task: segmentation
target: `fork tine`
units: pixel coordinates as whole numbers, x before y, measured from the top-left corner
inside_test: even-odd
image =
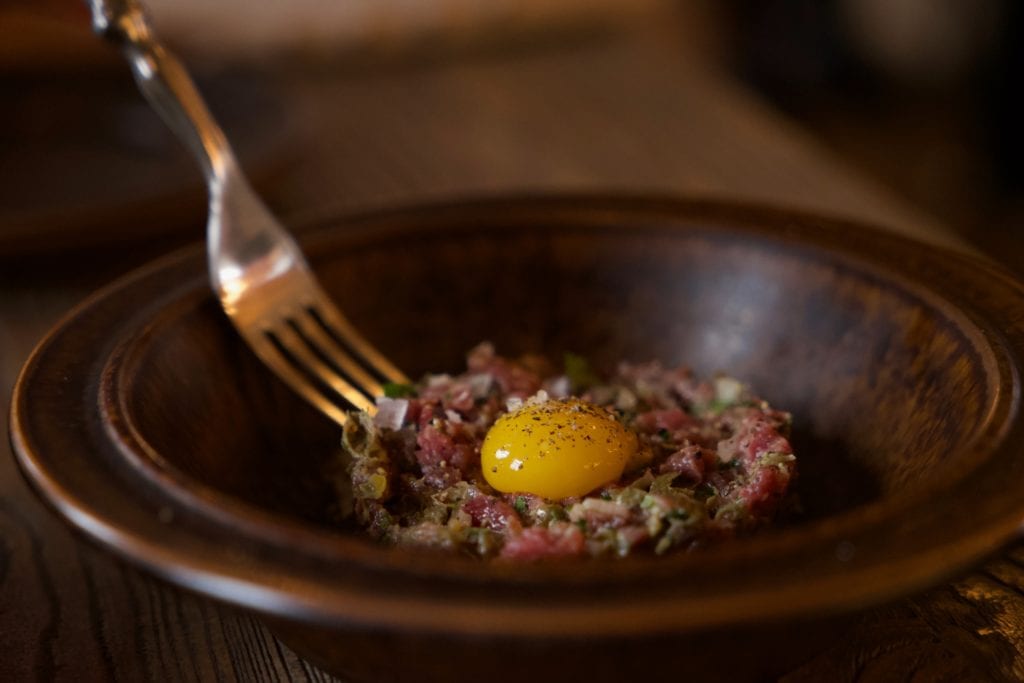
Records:
[[[366,395],[371,398],[384,395],[384,389],[380,382],[364,370],[323,328],[317,321],[314,315],[307,311],[305,315],[299,315],[295,317],[294,322],[305,340],[328,361],[337,364],[339,370],[352,380],[357,387],[361,388]]]
[[[262,361],[272,369],[278,377],[284,380],[290,387],[327,416],[340,425],[344,425],[347,420],[346,412],[327,397],[312,384],[307,377],[297,370],[294,366],[264,333],[260,332],[246,335],[248,343]]]
[[[359,410],[371,412],[375,411],[375,404],[372,398],[361,391],[361,387],[350,382],[329,366],[312,350],[308,342],[288,324],[281,324],[270,331],[284,350],[294,358],[295,364],[306,370]]]
[[[409,378],[403,373],[361,335],[358,331],[336,307],[323,291],[318,291],[318,302],[312,307],[312,311],[330,334],[344,344],[348,345],[354,352],[360,356],[382,377],[390,382],[401,384],[409,384]]]

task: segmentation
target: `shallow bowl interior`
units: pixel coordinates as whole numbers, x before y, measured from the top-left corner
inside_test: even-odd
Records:
[[[589,196],[499,199],[389,211],[327,222],[303,244],[327,290],[360,329],[409,374],[461,370],[466,350],[488,339],[505,355],[580,353],[605,370],[622,359],[689,365],[705,376],[721,370],[745,380],[776,406],[793,412],[802,513],[776,530],[704,551],[662,558],[513,566],[381,548],[331,520],[332,493],[323,470],[338,448],[339,429],[287,391],[240,342],[208,291],[201,247],[172,256],[97,294],[44,340],[23,372],[13,403],[11,436],[28,478],[71,524],[116,553],[176,583],[262,614],[302,653],[354,679],[376,680],[385,669],[401,679],[414,659],[453,676],[494,675],[494,655],[514,645],[521,656],[501,667],[501,681],[537,674],[536,662],[556,652],[565,666],[548,669],[553,680],[584,669],[600,679],[638,670],[624,652],[641,657],[652,671],[723,656],[737,639],[756,640],[762,656],[745,673],[763,676],[775,656],[790,655],[797,621],[808,644],[823,631],[820,621],[920,589],[963,569],[1014,536],[1024,513],[1024,456],[1018,402],[1024,329],[1022,285],[999,269],[854,224],[783,210],[706,201]],[[735,681],[744,676],[736,662],[722,676]],[[452,670],[451,647],[463,652]]]
[[[661,222],[650,216],[506,215],[440,215],[407,224],[400,217],[365,230],[338,231],[311,243],[309,249],[326,288],[360,328],[410,374],[464,370],[464,352],[482,340],[491,340],[502,354],[541,353],[557,361],[567,352],[581,353],[606,370],[622,359],[689,365],[704,376],[723,370],[745,380],[775,405],[793,412],[800,473],[801,523],[845,512],[889,496],[906,496],[978,457],[968,446],[983,432],[998,391],[995,359],[977,326],[962,312],[908,278],[864,260],[776,234],[764,234],[706,219]],[[243,347],[210,298],[161,319],[152,340],[135,346],[126,370],[125,418],[154,452],[189,477],[254,505],[327,525],[331,492],[320,473],[337,448],[337,432],[293,407],[291,395],[267,387],[268,377]]]

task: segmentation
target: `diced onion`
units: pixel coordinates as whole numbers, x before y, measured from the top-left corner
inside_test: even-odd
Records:
[[[567,375],[561,375],[548,382],[545,386],[548,393],[553,397],[557,399],[567,398],[570,394],[571,390],[571,383]]]
[[[615,403],[615,407],[621,410],[632,410],[637,406],[638,400],[635,394],[627,388],[621,387],[616,394]]]
[[[714,381],[715,394],[716,400],[726,404],[732,404],[737,402],[741,397],[743,386],[739,381],[730,377],[717,377]]]
[[[374,424],[377,428],[396,430],[401,428],[409,406],[409,401],[406,399],[396,399],[381,397],[376,401],[377,411],[373,418]]]
[[[484,398],[489,394],[493,381],[493,376],[488,373],[481,373],[472,375],[468,379],[468,384],[472,395],[474,399]]]

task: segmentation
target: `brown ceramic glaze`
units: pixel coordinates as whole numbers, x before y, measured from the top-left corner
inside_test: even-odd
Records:
[[[579,352],[607,367],[620,358],[688,363],[703,375],[722,369],[747,380],[774,404],[792,410],[804,513],[778,530],[723,546],[671,557],[516,566],[380,548],[329,521],[331,494],[322,473],[338,442],[338,430],[290,394],[241,345],[208,293],[201,247],[172,255],[99,293],[69,316],[39,347],[23,372],[13,401],[12,436],[22,467],[44,498],[88,537],[141,567],[185,587],[262,614],[289,645],[327,669],[356,680],[468,679],[515,680],[615,679],[647,672],[685,672],[694,679],[736,680],[784,670],[821,645],[857,610],[924,588],[961,571],[1014,536],[1024,515],[1024,452],[1017,401],[1024,340],[1024,288],[995,267],[849,223],[768,208],[699,201],[588,196],[500,199],[378,213],[327,223],[305,245],[326,287],[365,334],[410,374],[460,369],[464,352],[480,340],[491,339],[502,354]]]

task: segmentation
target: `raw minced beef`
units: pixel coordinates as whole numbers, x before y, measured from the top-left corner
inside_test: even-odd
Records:
[[[791,415],[772,408],[737,380],[723,376],[701,381],[686,368],[665,369],[657,362],[639,364],[621,363],[611,378],[598,378],[581,358],[569,355],[561,372],[538,358],[528,357],[515,361],[497,355],[486,342],[468,352],[466,372],[458,376],[432,375],[413,386],[389,386],[390,397],[379,399],[377,414],[353,413],[344,430],[342,457],[345,474],[337,481],[342,508],[375,538],[391,544],[450,550],[481,556],[525,560],[559,556],[625,556],[639,552],[664,553],[674,549],[691,549],[753,531],[768,524],[791,498],[788,493],[797,465],[788,438]],[[500,493],[488,485],[480,469],[480,449],[486,433],[498,418],[522,401],[564,398],[573,395],[600,407],[637,434],[640,448],[620,479],[583,496],[550,501],[527,493]]]

